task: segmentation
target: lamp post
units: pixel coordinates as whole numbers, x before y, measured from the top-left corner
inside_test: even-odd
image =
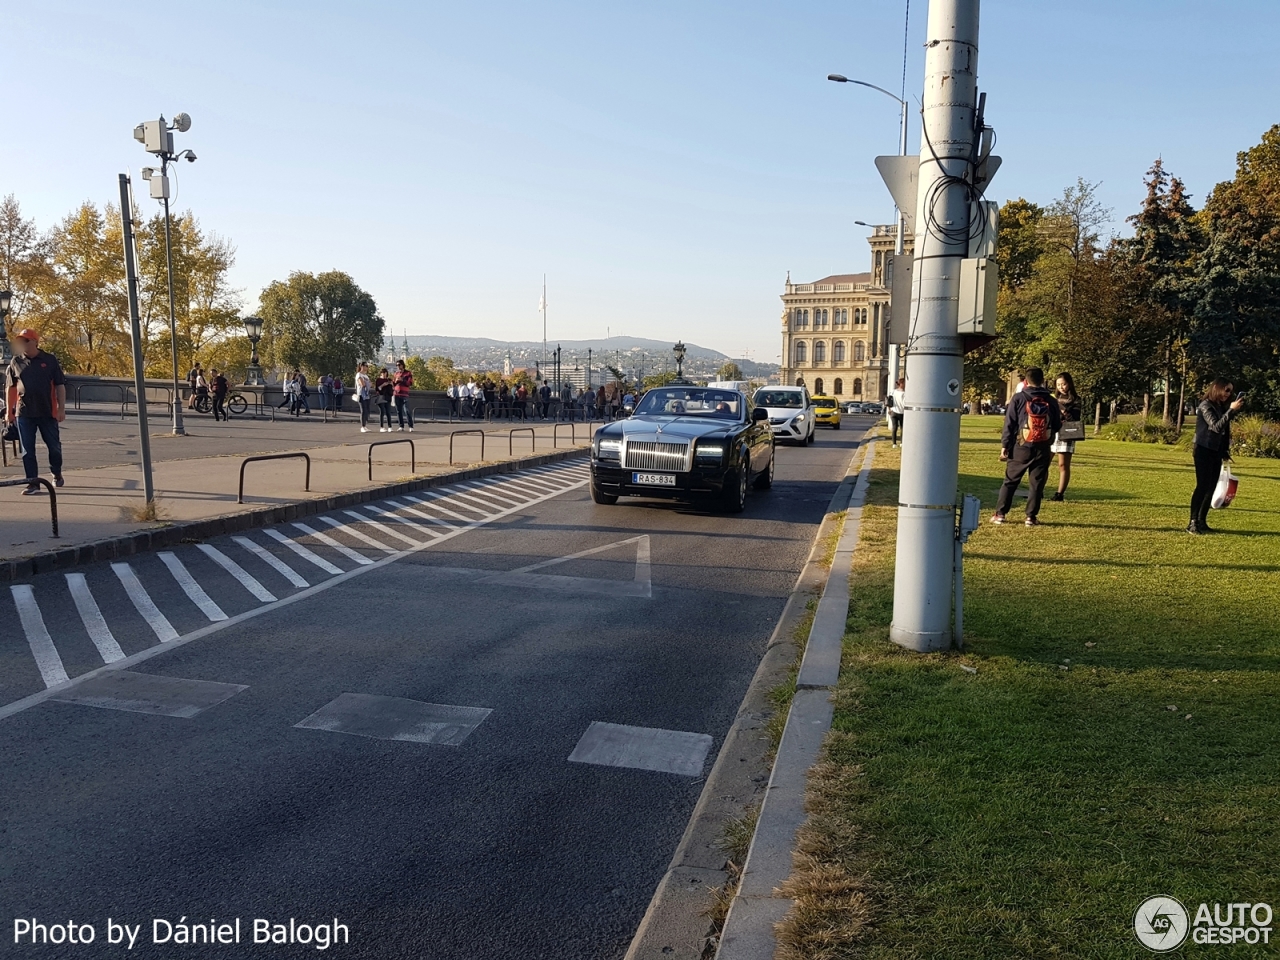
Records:
[[[0,365],[7,365],[12,358],[12,350],[7,335],[6,319],[10,311],[11,306],[12,294],[11,290],[1,290],[0,295]]]
[[[259,317],[251,316],[245,318],[243,322],[247,338],[251,344],[251,357],[246,372],[245,385],[263,386],[265,383],[263,379],[257,347],[262,335],[263,322]]]
[[[829,74],[828,80],[841,83],[851,83],[875,90],[889,97],[900,105],[900,156],[907,156],[907,115],[908,105],[905,99],[878,86],[863,81],[850,79],[838,74]],[[896,225],[895,256],[901,256],[904,252],[906,215],[895,205]],[[900,356],[897,344],[889,344],[889,380],[891,390],[900,374]],[[904,85],[905,83],[905,50],[904,52]]]
[[[168,281],[169,314],[171,331],[171,347],[173,371],[173,435],[178,436],[185,435],[181,410],[171,241],[170,192],[167,171],[169,163],[183,157],[190,162],[195,162],[197,156],[189,149],[175,155],[173,148],[173,131],[186,132],[191,128],[191,118],[187,113],[177,113],[172,124],[167,123],[162,115],[157,121],[146,121],[136,126],[133,133],[136,140],[143,144],[146,151],[160,158],[162,164],[158,177],[152,168],[142,168],[142,177],[150,183],[150,196],[163,202],[165,217],[165,240]]]
[[[683,380],[682,364],[686,353],[686,348],[683,342],[677,342],[673,348],[673,353],[675,357],[677,365],[677,379]]]

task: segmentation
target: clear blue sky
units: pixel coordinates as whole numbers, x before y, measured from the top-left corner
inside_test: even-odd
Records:
[[[395,331],[538,339],[540,278],[548,274],[551,340],[625,334],[691,341],[762,361],[777,358],[781,283],[867,269],[866,232],[852,221],[889,222],[893,208],[871,165],[875,154],[897,152],[897,106],[880,94],[824,80],[835,71],[897,90],[901,80],[903,2],[650,3],[172,3],[142,6],[44,0],[7,9],[3,34],[4,133],[0,138],[0,194],[13,192],[44,227],[87,198],[104,204],[115,196],[115,174],[148,162],[130,131],[142,119],[186,110],[195,124],[178,142],[200,156],[180,170],[178,203],[239,248],[234,280],[251,310],[262,286],[295,270],[344,269],[370,291]],[[979,79],[1005,162],[988,196],[1050,201],[1079,176],[1097,182],[1119,230],[1142,196],[1141,176],[1158,154],[1201,202],[1214,183],[1233,175],[1235,156],[1278,119],[1280,3],[1242,0],[1228,6],[1183,0],[988,0],[983,5]],[[926,0],[913,1],[906,90],[913,99],[921,88]]]

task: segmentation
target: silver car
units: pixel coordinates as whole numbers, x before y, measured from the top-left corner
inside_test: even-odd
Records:
[[[806,387],[761,387],[752,399],[756,409],[763,408],[768,412],[768,421],[776,441],[789,441],[801,444],[812,444],[815,439],[815,421],[812,401]]]

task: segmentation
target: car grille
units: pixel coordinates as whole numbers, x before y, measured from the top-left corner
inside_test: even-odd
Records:
[[[687,443],[641,442],[632,441],[624,445],[624,467],[628,469],[686,472],[688,468],[687,464],[689,447]]]
[[[772,425],[781,425],[787,422],[788,418],[771,418],[769,422]]]

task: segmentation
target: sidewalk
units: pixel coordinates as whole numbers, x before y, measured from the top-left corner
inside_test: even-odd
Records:
[[[137,459],[137,420],[73,413],[63,425],[66,486],[56,491],[60,537],[52,538],[48,496],[22,497],[22,486],[0,488],[0,580],[8,562],[59,551],[69,563],[68,550],[188,523],[384,487],[390,483],[449,474],[472,467],[585,447],[592,425],[577,424],[574,432],[563,426],[555,438],[553,424],[532,424],[534,438],[519,424],[419,424],[413,433],[359,433],[358,422],[349,418],[337,423],[233,420],[229,425],[193,415],[187,419],[187,437],[167,435],[168,421],[151,416],[154,485],[158,520],[143,519],[143,479]],[[244,504],[236,503],[243,457],[304,451],[311,460],[310,491],[304,490],[305,463],[301,458],[251,463],[246,466]],[[484,429],[484,457],[478,435],[457,435],[450,467],[450,432],[465,429]],[[0,470],[0,480],[24,476],[10,453],[9,467]],[[47,477],[47,453],[38,443],[39,464]],[[370,481],[370,444],[398,441],[373,448]],[[410,440],[417,468],[410,469],[410,444]]]

